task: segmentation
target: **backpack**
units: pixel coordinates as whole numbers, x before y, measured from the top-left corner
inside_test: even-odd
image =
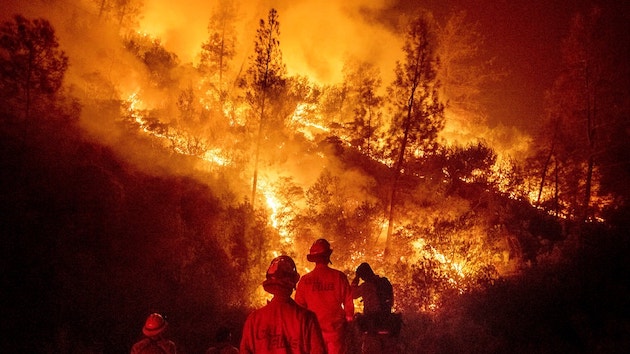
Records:
[[[402,325],[402,315],[398,313],[392,313],[391,311],[393,304],[393,288],[387,277],[378,277],[376,283],[376,290],[379,301],[380,312],[366,315],[360,314],[356,317],[356,321],[359,331],[373,335],[389,335],[395,337],[399,335]]]
[[[385,277],[379,277],[377,281],[377,295],[379,299],[381,312],[380,316],[375,319],[377,333],[382,334],[387,334],[395,337],[399,335],[402,325],[402,317],[400,313],[392,313],[392,309],[394,300],[393,288],[389,280]]]
[[[382,313],[390,313],[393,305],[393,288],[389,280],[385,277],[378,277],[376,284],[376,288],[377,294],[379,301],[380,309]]]

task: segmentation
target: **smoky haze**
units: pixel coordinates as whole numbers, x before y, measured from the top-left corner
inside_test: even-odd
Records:
[[[257,1],[235,2],[238,21],[235,25],[237,36],[237,55],[231,64],[234,70],[244,70],[248,67],[247,57],[252,53],[255,34],[260,19],[265,19],[270,8],[276,8],[280,16],[280,46],[289,75],[302,75],[319,84],[335,84],[341,82],[344,62],[357,58],[374,63],[380,71],[384,88],[391,82],[396,61],[401,59],[402,38],[399,27],[403,19],[421,10],[415,2],[367,1]],[[470,23],[479,21],[481,34],[490,38],[483,44],[495,52],[482,54],[497,59],[493,70],[509,73],[501,81],[485,88],[479,99],[483,103],[482,120],[474,120],[447,112],[446,127],[441,137],[447,142],[466,144],[481,138],[485,140],[501,154],[518,157],[528,150],[530,125],[524,123],[538,120],[531,115],[541,114],[542,80],[538,80],[535,93],[530,82],[522,79],[524,74],[512,71],[522,66],[507,49],[512,45],[504,41],[514,40],[520,51],[527,51],[528,35],[541,32],[524,32],[519,39],[504,31],[503,37],[497,37],[497,31],[508,28],[509,16],[518,17],[518,6],[476,4],[477,10],[471,6],[452,1],[444,3],[429,2],[425,5],[436,13],[437,21],[444,21],[452,11],[468,10]],[[144,84],[146,74],[137,61],[121,45],[118,24],[113,21],[96,21],[99,12],[98,1],[61,1],[33,2],[28,4],[4,3],[3,19],[19,13],[29,17],[43,17],[51,21],[59,36],[62,48],[70,56],[70,66],[66,79],[68,86],[80,91],[86,89],[85,77],[97,74],[114,83],[121,95],[129,95],[139,87],[144,88],[143,103],[150,108],[152,99],[158,102],[163,98],[150,95]],[[208,21],[218,2],[185,0],[173,3],[162,1],[143,1],[136,27],[139,32],[160,40],[165,49],[176,54],[181,65],[198,64],[201,45],[207,38]],[[499,14],[492,27],[487,18],[492,18],[492,13]],[[533,9],[530,13],[541,15]],[[512,63],[517,68],[507,68]],[[551,53],[550,58],[559,54]]]
[[[253,50],[253,42],[260,19],[265,19],[270,8],[274,6],[278,8],[281,25],[281,47],[289,75],[303,75],[320,84],[337,83],[341,78],[341,68],[346,57],[367,55],[390,65],[387,72],[391,72],[395,58],[385,58],[400,47],[392,33],[371,26],[362,19],[357,11],[364,6],[375,10],[380,7],[373,2],[341,4],[335,1],[320,2],[312,1],[294,2],[290,1],[272,2],[260,1],[237,3],[237,54],[231,65],[235,71],[245,70],[249,64],[248,59]],[[116,21],[99,18],[99,1],[52,1],[54,2],[3,3],[2,20],[9,20],[13,14],[21,14],[30,18],[45,18],[51,22],[59,39],[61,48],[71,59],[65,80],[69,93],[81,99],[126,99],[140,92],[141,101],[135,109],[165,109],[171,111],[170,118],[174,119],[173,107],[163,107],[162,102],[167,101],[171,92],[156,89],[149,84],[147,68],[122,45],[120,26]],[[202,44],[208,37],[208,21],[215,8],[215,2],[185,0],[180,2],[144,1],[136,26],[138,32],[158,40],[165,49],[177,55],[179,66],[197,65]],[[109,145],[113,145],[136,164],[148,168],[146,161],[150,161],[159,170],[179,170],[176,166],[163,166],[171,163],[151,154],[150,148],[145,151],[139,146],[126,146],[110,114],[87,104],[82,113],[82,124],[91,134]],[[311,184],[323,165],[332,168],[331,164],[319,157],[308,157],[294,152],[290,163],[303,167],[285,166],[295,171],[294,178],[302,183]],[[190,81],[186,70],[179,70],[176,79],[184,86]],[[392,50],[384,51],[381,43],[392,43]],[[168,124],[169,114],[160,117]]]
[[[490,3],[482,1],[429,1],[422,4],[434,13],[436,21],[443,25],[454,12],[464,10],[466,25],[475,25],[483,40],[478,48],[480,58],[493,64],[484,69],[501,74],[500,79],[485,83],[475,98],[480,106],[473,116],[447,107],[445,127],[440,137],[445,144],[469,144],[481,139],[494,148],[501,157],[521,158],[526,156],[531,144],[530,132],[541,119],[544,93],[557,73],[560,54],[559,43],[566,29],[569,17],[580,4],[570,7],[554,2],[527,4],[523,1]],[[414,1],[335,1],[301,0],[297,1],[257,1],[233,2],[237,11],[237,21],[234,25],[237,37],[236,55],[230,64],[234,72],[244,72],[249,65],[248,58],[253,52],[253,44],[259,21],[265,19],[270,8],[278,9],[280,25],[280,48],[290,76],[307,76],[312,82],[322,85],[339,84],[343,79],[344,62],[357,59],[374,63],[382,76],[382,91],[392,80],[395,63],[402,59],[402,24],[404,19],[424,10]],[[2,16],[5,20],[18,13],[31,18],[42,17],[51,21],[60,40],[61,47],[71,59],[66,81],[70,93],[80,98],[106,94],[124,101],[141,90],[141,109],[164,109],[172,111],[163,118],[167,124],[176,115],[173,107],[160,107],[170,93],[154,89],[149,83],[146,68],[121,43],[120,23],[99,17],[99,1],[58,1],[4,2]],[[148,0],[143,2],[133,27],[141,34],[158,40],[165,49],[177,55],[179,66],[189,67],[198,65],[202,43],[208,38],[208,20],[220,2],[189,0],[174,2]],[[110,144],[117,144],[118,133],[111,125],[111,119],[98,110],[83,113],[83,125]],[[174,71],[181,88],[191,81],[189,70]],[[93,92],[99,81],[111,83],[110,91]]]

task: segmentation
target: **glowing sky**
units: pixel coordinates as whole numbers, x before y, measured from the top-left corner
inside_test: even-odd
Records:
[[[571,16],[586,5],[586,0],[569,1],[547,0],[357,0],[248,0],[236,1],[239,11],[239,22],[236,26],[239,38],[239,66],[250,52],[259,19],[265,18],[270,8],[276,8],[280,16],[281,49],[290,74],[306,75],[321,83],[334,83],[340,80],[342,63],[347,56],[368,58],[379,65],[385,86],[388,84],[396,60],[400,60],[400,42],[391,30],[392,25],[401,15],[412,14],[419,5],[431,9],[439,20],[455,10],[466,10],[470,19],[479,22],[479,29],[486,38],[484,50],[495,56],[497,69],[507,71],[507,77],[484,93],[489,126],[486,131],[495,130],[494,135],[503,135],[503,145],[518,144],[520,131],[526,132],[536,125],[542,113],[544,92],[559,72],[560,54],[560,42],[567,32]],[[183,63],[195,61],[201,44],[207,36],[208,20],[216,1],[198,0],[145,0],[140,25],[142,30],[161,39],[166,48],[176,53]],[[99,1],[48,0],[28,2],[4,1],[0,6],[3,20],[15,13],[48,18],[57,29],[65,25],[70,17],[95,12]],[[70,53],[71,63],[81,61],[69,48],[71,44],[62,42],[62,47]],[[88,55],[82,45],[83,55]]]
[[[300,73],[324,83],[339,81],[344,58],[348,55],[371,59],[379,64],[384,78],[390,77],[395,61],[400,59],[400,42],[387,27],[400,16],[413,13],[419,5],[428,7],[439,17],[445,17],[455,9],[467,10],[471,20],[479,21],[481,31],[486,38],[487,50],[496,57],[497,66],[509,73],[508,77],[488,93],[492,104],[488,107],[491,124],[501,123],[527,129],[533,122],[532,117],[541,114],[543,92],[548,88],[557,73],[560,58],[559,43],[568,28],[569,18],[582,6],[581,1],[469,0],[431,0],[427,1],[407,0],[352,0],[348,1],[326,0],[261,0],[237,2],[242,22],[239,26],[242,49],[250,48],[259,18],[265,18],[269,8],[275,7],[280,15],[281,31],[281,46],[290,74]],[[147,0],[141,27],[160,37],[184,60],[194,60],[199,44],[206,36],[207,14],[211,11],[207,1],[183,0],[175,4],[165,1]]]

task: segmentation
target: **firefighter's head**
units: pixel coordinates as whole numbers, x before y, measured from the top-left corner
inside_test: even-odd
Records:
[[[272,294],[287,293],[290,295],[295,287],[300,277],[299,273],[297,271],[296,266],[292,258],[286,255],[282,255],[273,259],[266,273],[266,279],[263,283],[264,290]]]
[[[149,337],[155,337],[159,335],[167,328],[168,324],[164,317],[158,313],[151,313],[147,318],[144,326],[142,330],[143,334]]]
[[[356,270],[356,274],[357,276],[365,281],[366,280],[374,277],[375,275],[370,265],[369,264],[364,262],[359,265]]]
[[[327,263],[325,264],[331,263],[330,258],[332,251],[330,244],[326,239],[321,238],[317,240],[313,243],[307,256],[307,260],[311,262],[320,263]]]

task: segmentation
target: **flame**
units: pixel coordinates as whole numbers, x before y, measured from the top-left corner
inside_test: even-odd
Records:
[[[291,220],[289,216],[291,211],[287,203],[281,200],[268,178],[261,178],[259,185],[266,202],[266,205],[271,212],[269,216],[269,222],[272,227],[277,230],[280,240],[281,245],[286,246],[291,246],[294,241],[293,235],[289,232],[288,227]]]
[[[280,177],[270,178],[271,172],[266,173],[260,176],[258,187],[261,191],[261,195],[269,212],[268,222],[271,227],[276,230],[283,253],[287,251],[297,253],[295,249],[295,239],[289,228],[292,216],[297,214],[300,210],[293,210],[289,202],[283,199],[275,184]],[[402,262],[413,264],[423,259],[430,259],[435,261],[441,272],[447,276],[446,282],[460,293],[465,292],[467,279],[473,276],[464,260],[458,259],[459,255],[453,255],[449,256],[432,246],[422,237],[410,233],[404,237],[412,240],[413,253],[408,259],[400,258]],[[171,142],[178,153],[187,154],[192,154],[183,148],[191,136],[185,132],[170,128],[165,132],[153,131],[143,111],[147,107],[140,98],[139,89],[128,96],[128,114],[143,132]],[[310,131],[329,132],[331,129],[312,121],[318,116],[308,113],[313,111],[314,107],[310,104],[299,104],[296,109],[291,120],[295,127],[302,130],[305,134]],[[231,162],[219,148],[208,148],[196,156],[212,165],[221,166],[228,166]],[[363,252],[353,252],[340,266],[350,270],[359,262],[364,260],[366,256]],[[430,295],[429,302],[424,308],[428,311],[438,311],[441,301],[441,294],[434,293]],[[270,296],[259,286],[253,298],[254,305],[264,304]],[[506,186],[506,191],[509,182],[498,162],[495,178]],[[388,227],[388,222],[385,218],[380,221],[380,233]],[[272,249],[269,253],[273,259],[281,253]],[[361,310],[362,304],[357,302],[357,311]],[[409,232],[399,227],[396,232]],[[377,241],[384,242],[384,237],[379,237]],[[307,267],[303,267],[305,273],[311,270]],[[318,152],[321,157],[325,157],[323,152]],[[382,253],[375,256],[382,259]]]
[[[263,193],[266,199],[267,204],[272,211],[271,215],[270,216],[272,226],[277,229],[279,226],[279,220],[277,219],[278,215],[278,211],[281,206],[279,200],[272,194],[270,190],[264,190],[264,192]]]
[[[291,126],[297,131],[303,134],[309,141],[314,141],[318,132],[320,134],[330,132],[330,128],[316,122],[309,120],[309,115],[316,110],[316,105],[313,103],[307,103],[303,102],[298,104],[290,120]],[[321,118],[320,116],[315,118]]]
[[[452,257],[448,257],[434,247],[428,244],[424,238],[418,238],[411,243],[414,250],[414,256],[408,262],[414,264],[422,259],[431,259],[439,262],[441,269],[448,277],[446,281],[462,295],[466,290],[465,281],[469,275],[469,271],[466,267],[466,263],[463,261],[457,261],[453,259],[456,255]],[[440,296],[436,294],[432,297],[429,309],[433,311],[439,309]]]
[[[147,117],[145,111],[151,108],[140,99],[141,89],[137,89],[126,97],[128,115],[141,131],[158,139],[163,145],[182,155],[194,156],[214,167],[228,166],[233,162],[222,149],[186,131],[170,126],[161,130],[155,128]],[[412,254],[407,257],[400,257],[400,261],[409,264],[415,264],[425,259],[434,260],[441,273],[446,274],[449,286],[461,293],[467,290],[465,285],[474,275],[466,256],[441,250],[429,244],[426,239],[401,228],[397,228],[396,232],[405,232],[404,238],[412,240]],[[275,183],[279,178],[272,178],[270,171],[267,176],[260,176],[258,184],[265,207],[269,210],[268,223],[277,233],[279,243],[283,249],[298,253],[295,249],[295,238],[289,226],[293,218],[300,210],[293,210],[291,204],[278,193]],[[317,103],[302,102],[297,104],[289,122],[292,129],[311,141],[315,141],[324,134],[330,134],[333,129],[325,124],[326,119],[319,114]],[[500,190],[515,199],[525,196],[533,205],[537,201],[538,195],[534,180],[527,180],[524,184],[528,186],[516,191],[512,187],[509,173],[511,166],[505,149],[494,164],[490,178]],[[483,131],[474,124],[466,124],[467,120],[450,115],[446,121],[448,124],[442,136],[448,142],[469,143],[480,136],[497,139],[492,130]],[[216,92],[206,91],[204,97],[199,98],[199,104],[207,110],[214,109],[223,113],[223,117],[231,126],[245,126],[247,106],[227,99],[221,107],[212,107],[217,101]],[[157,40],[151,33],[164,33],[157,20],[143,23],[143,30],[136,32],[142,36]],[[362,251],[351,252],[340,266],[350,270],[358,263],[366,259],[366,253]],[[438,311],[441,301],[441,293],[432,293],[426,309],[430,311]],[[255,305],[263,305],[269,296],[259,285],[254,296]],[[379,237],[388,226],[388,220],[382,219],[377,242],[384,243],[384,237]],[[546,188],[540,199],[544,201],[553,198],[551,189]],[[350,146],[350,137],[335,132],[344,144]],[[411,152],[416,159],[423,157],[425,152],[418,149]],[[393,164],[393,159],[381,158],[379,162],[389,167]],[[612,199],[596,198],[594,203],[611,203]],[[519,136],[521,150],[526,146],[526,138]],[[472,182],[482,171],[475,171],[470,179],[464,182]],[[269,255],[274,258],[280,255],[280,251],[270,250]],[[386,141],[373,141],[374,146],[383,145]],[[471,239],[483,237],[471,231]],[[358,301],[354,304],[360,312],[362,303]],[[193,140],[197,140],[196,149],[190,148]],[[384,254],[380,253],[373,256],[381,260]],[[318,156],[325,160],[324,152],[319,151]],[[310,268],[304,266],[304,272],[309,272]],[[471,253],[480,251],[474,249]]]
[[[129,115],[137,125],[142,132],[160,139],[165,147],[170,146],[176,152],[183,155],[194,156],[215,166],[225,166],[230,165],[231,161],[220,148],[207,148],[207,144],[204,139],[198,138],[183,130],[176,129],[169,126],[165,129],[155,129],[142,112],[146,109],[144,103],[139,97],[139,89],[130,94],[127,98],[128,108],[127,110]]]

